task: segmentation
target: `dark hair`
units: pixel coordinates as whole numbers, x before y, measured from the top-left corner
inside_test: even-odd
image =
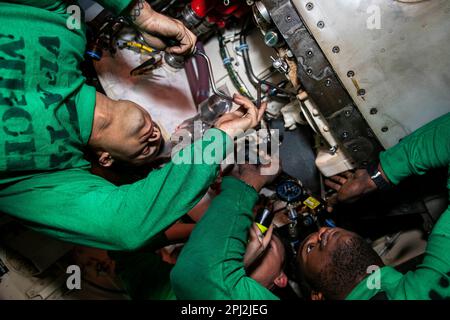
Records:
[[[341,243],[332,254],[331,261],[321,270],[311,275],[304,274],[306,280],[313,290],[320,292],[328,299],[340,299],[345,298],[362,278],[367,275],[367,268],[372,265],[383,266],[382,260],[367,242],[361,237],[357,235]]]

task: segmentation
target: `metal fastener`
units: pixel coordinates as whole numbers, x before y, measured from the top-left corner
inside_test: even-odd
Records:
[[[314,4],[310,2],[309,1],[306,5],[306,9],[309,11],[310,11],[314,8]]]
[[[336,54],[340,52],[340,50],[339,46],[335,46],[332,48],[332,52]]]
[[[377,114],[378,111],[377,108],[371,108],[370,110],[370,114],[373,115]]]
[[[322,21],[320,21],[317,23],[317,27],[321,29],[323,29],[325,25],[326,24]]]
[[[360,96],[364,96],[366,94],[366,90],[364,89],[359,89],[357,93],[359,97]]]
[[[351,70],[347,72],[347,76],[350,78],[354,76],[355,76],[355,72]]]

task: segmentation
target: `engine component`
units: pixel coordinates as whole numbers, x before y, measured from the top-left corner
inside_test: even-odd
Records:
[[[288,65],[284,59],[280,58],[275,59],[274,57],[271,57],[272,61],[272,65],[274,69],[283,74],[287,74],[288,72]]]
[[[359,167],[378,161],[378,154],[382,149],[380,144],[358,110],[347,92],[342,86],[329,63],[317,43],[311,35],[301,19],[291,1],[287,0],[272,1],[264,0],[262,2],[269,13],[272,21],[284,39],[298,66],[296,77],[300,80],[302,86],[317,106],[320,113],[327,122],[327,126],[330,133],[328,140],[331,150],[335,152],[339,147],[343,148]],[[318,126],[314,124],[316,131]],[[336,133],[334,137],[331,133]]]
[[[279,46],[280,46],[280,37],[277,31],[275,30],[270,30],[266,32],[264,36],[264,41],[267,46],[275,48]]]
[[[192,32],[198,36],[202,36],[210,33],[215,27],[224,28],[226,25],[229,18],[233,16],[239,18],[243,16],[247,12],[248,8],[246,5],[237,0],[227,0],[228,4],[221,0],[192,0],[192,2],[187,4],[185,8],[182,10],[180,18],[183,22]]]
[[[268,30],[272,24],[272,21],[269,13],[267,9],[264,4],[260,1],[256,1],[253,7],[253,17],[256,24],[261,31],[264,32]]]
[[[170,66],[176,69],[180,69],[184,68],[185,63],[185,59],[183,56],[169,53],[165,53],[164,56],[164,61]]]
[[[300,201],[301,198],[303,194],[303,188],[297,183],[291,180],[286,180],[277,185],[276,190],[277,196],[282,200],[288,203],[294,203]]]

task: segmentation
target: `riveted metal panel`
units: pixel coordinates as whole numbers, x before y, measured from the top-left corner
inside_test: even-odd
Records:
[[[335,72],[371,128],[385,148],[395,145],[401,138],[430,121],[450,111],[450,0],[411,1],[365,0],[292,0],[303,22],[314,37]],[[375,26],[379,18],[379,29]]]

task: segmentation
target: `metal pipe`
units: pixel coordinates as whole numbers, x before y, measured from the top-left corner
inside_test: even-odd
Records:
[[[195,49],[194,54],[203,57],[207,63],[209,72],[209,79],[212,91],[216,95],[223,99],[233,101],[233,98],[225,94],[219,90],[216,86],[213,72],[211,62],[209,58],[205,53]]]

